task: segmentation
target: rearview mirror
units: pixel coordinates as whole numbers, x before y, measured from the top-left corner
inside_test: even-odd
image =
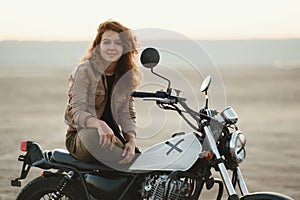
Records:
[[[158,50],[154,49],[156,48],[149,48],[151,47],[144,49],[141,55],[140,60],[142,64],[145,68],[154,68],[158,64],[160,59],[160,55],[158,51]]]
[[[206,77],[202,83],[200,89],[201,92],[206,92],[208,89],[211,83],[212,78],[211,77],[210,75]]]

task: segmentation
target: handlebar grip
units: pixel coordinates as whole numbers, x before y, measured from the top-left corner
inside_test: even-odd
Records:
[[[162,98],[167,98],[168,96],[165,92],[161,91],[157,91],[156,93],[142,92],[137,92],[135,91],[131,93],[131,96],[134,97],[142,98],[147,97]]]
[[[141,92],[137,92],[135,91],[131,93],[131,96],[134,97],[142,98],[145,97],[155,97],[155,93]]]

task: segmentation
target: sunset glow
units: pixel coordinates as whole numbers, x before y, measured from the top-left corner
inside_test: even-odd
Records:
[[[255,39],[260,38],[267,39],[300,38],[300,1],[296,0],[248,0],[244,1],[236,0],[216,1],[201,1],[197,0],[187,1],[172,1],[168,0],[164,1],[156,0],[144,2],[136,0],[128,1],[100,1],[96,0],[78,1],[67,0],[61,1],[57,0],[49,1],[29,0],[25,1],[15,0],[1,1],[0,21],[1,25],[0,40],[61,40],[66,41],[89,40],[94,37],[98,24],[108,19],[113,19],[121,22],[132,29],[151,28],[158,28],[172,30],[178,32],[195,39]]]

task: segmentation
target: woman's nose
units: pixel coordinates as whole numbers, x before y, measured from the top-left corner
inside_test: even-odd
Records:
[[[116,45],[113,41],[111,44],[110,42],[109,49],[116,49]]]

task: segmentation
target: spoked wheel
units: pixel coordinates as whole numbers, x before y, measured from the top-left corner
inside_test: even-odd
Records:
[[[35,179],[30,182],[22,189],[17,198],[17,200],[47,200],[51,199],[51,195],[55,190],[59,183],[62,178],[61,176],[52,176],[44,178],[40,177],[39,177]],[[82,189],[80,185],[76,184],[73,182],[71,182],[64,191],[61,197],[57,198],[60,200],[78,200],[85,199],[83,194],[84,194]]]

